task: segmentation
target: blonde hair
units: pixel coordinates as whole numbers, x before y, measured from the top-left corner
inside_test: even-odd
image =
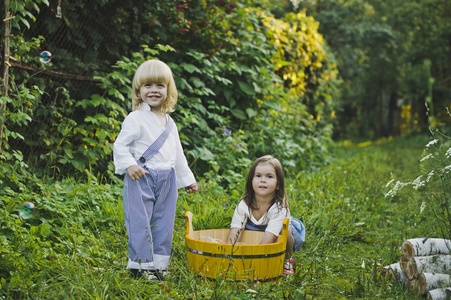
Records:
[[[255,191],[253,190],[252,181],[255,175],[256,167],[260,164],[268,163],[274,167],[276,174],[277,181],[277,185],[273,200],[271,205],[276,203],[285,208],[289,208],[285,186],[283,168],[279,160],[270,155],[266,155],[256,159],[250,169],[248,174],[245,189],[245,193],[243,197],[244,201],[251,210],[255,210],[258,208],[255,199]]]
[[[177,102],[178,94],[172,72],[168,65],[161,61],[156,59],[152,59],[141,64],[138,68],[133,79],[132,86],[132,107],[134,111],[140,108],[143,102],[140,96],[140,88],[144,85],[150,83],[164,83],[167,87],[167,97],[162,106],[162,112],[172,112]]]

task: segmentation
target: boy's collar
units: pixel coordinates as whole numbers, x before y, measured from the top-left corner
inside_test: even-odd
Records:
[[[143,102],[140,107],[139,110],[142,110],[151,111],[151,109],[150,105],[144,102]]]

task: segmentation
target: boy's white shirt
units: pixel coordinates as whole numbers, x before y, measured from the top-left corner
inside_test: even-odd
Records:
[[[246,222],[248,217],[256,225],[267,225],[265,232],[270,232],[277,236],[279,235],[281,231],[283,226],[283,222],[285,218],[290,218],[290,213],[289,209],[277,206],[279,205],[272,205],[264,215],[258,220],[251,214],[249,208],[245,202],[242,199],[237,206],[234,213],[231,224],[230,228],[244,228]]]
[[[153,142],[158,138],[165,128],[161,123],[156,115],[152,113],[149,104],[143,103],[139,109],[130,113],[125,119],[122,125],[122,128],[114,144],[113,153],[116,174],[123,174],[127,172],[126,169],[131,166],[137,164],[136,162]],[[171,131],[166,141],[157,153],[150,158],[145,164],[149,169],[160,170],[175,168],[177,180],[177,188],[186,187],[196,182],[193,174],[188,165],[180,140],[177,128],[175,125]]]

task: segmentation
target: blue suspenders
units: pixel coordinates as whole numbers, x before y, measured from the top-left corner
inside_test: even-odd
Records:
[[[168,122],[166,128],[163,132],[149,147],[138,160],[137,162],[140,167],[144,166],[145,162],[156,153],[157,153],[162,146],[166,141],[169,134],[172,129],[174,122],[170,116],[168,116]]]

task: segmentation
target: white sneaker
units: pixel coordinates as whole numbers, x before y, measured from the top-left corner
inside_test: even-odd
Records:
[[[146,270],[142,271],[142,278],[146,279],[150,281],[159,281],[159,279],[156,274],[155,271],[149,271]]]
[[[165,270],[143,270],[142,273],[142,277],[148,280],[155,281],[165,281],[169,272]]]
[[[296,261],[297,260],[290,259],[289,260],[285,260],[284,264],[284,268],[283,273],[285,275],[293,275],[294,273],[294,264]]]

